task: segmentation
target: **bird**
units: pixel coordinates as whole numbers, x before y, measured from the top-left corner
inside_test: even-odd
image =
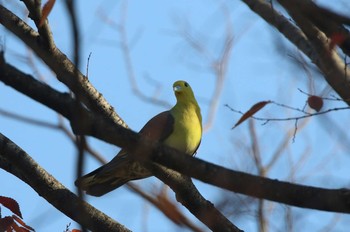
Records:
[[[194,156],[201,142],[202,136],[202,118],[200,109],[191,87],[186,81],[180,80],[173,83],[173,89],[176,99],[176,104],[170,110],[162,112],[150,119],[139,132],[140,136],[145,138],[153,142],[157,142],[166,145],[189,155]],[[134,160],[126,150],[121,149],[119,153],[108,163],[85,175],[79,178],[75,181],[75,185],[79,188],[83,190],[88,194],[94,196],[101,196],[121,186],[130,181],[146,178],[153,175],[148,169],[144,168],[142,164]]]

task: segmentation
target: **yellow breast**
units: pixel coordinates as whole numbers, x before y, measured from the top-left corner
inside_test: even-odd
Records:
[[[174,118],[174,122],[172,135],[164,141],[165,144],[174,148],[182,152],[192,155],[196,150],[201,140],[202,133],[201,118],[200,111],[194,106],[190,106],[188,107],[182,107],[178,109],[174,109],[170,112]]]

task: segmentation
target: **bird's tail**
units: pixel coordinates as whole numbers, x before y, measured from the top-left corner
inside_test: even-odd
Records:
[[[130,159],[125,156],[121,155],[122,156],[117,156],[108,163],[95,170],[88,174],[79,178],[75,181],[75,185],[86,192],[87,194],[95,196],[101,196],[123,185],[129,181],[148,177],[151,175],[141,164]]]
[[[90,173],[77,179],[74,184],[79,188],[85,191],[86,191],[87,194],[95,196],[101,196],[121,186],[129,181],[129,180],[126,175],[126,177],[125,178],[112,175],[103,175],[105,165],[104,165]]]

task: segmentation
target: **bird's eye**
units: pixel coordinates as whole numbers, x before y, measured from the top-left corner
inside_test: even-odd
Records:
[[[185,87],[188,87],[190,85],[186,82],[184,82]]]

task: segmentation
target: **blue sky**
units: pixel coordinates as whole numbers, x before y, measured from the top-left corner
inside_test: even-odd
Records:
[[[91,82],[115,108],[133,130],[139,130],[151,117],[168,108],[146,102],[133,93],[120,46],[120,35],[114,26],[107,23],[107,19],[119,25],[123,11],[126,15],[125,27],[131,49],[130,54],[139,90],[146,96],[155,96],[171,105],[176,102],[171,87],[174,81],[184,79],[190,83],[200,104],[205,123],[208,118],[209,103],[214,91],[216,78],[210,66],[210,60],[197,53],[180,33],[184,28],[205,47],[209,57],[218,57],[222,50],[227,20],[223,15],[223,9],[228,11],[234,37],[234,43],[225,80],[212,126],[204,133],[202,143],[197,156],[207,161],[238,170],[256,173],[250,152],[251,140],[247,121],[232,131],[231,127],[240,118],[223,105],[228,104],[233,108],[244,111],[258,101],[271,100],[301,108],[307,98],[296,89],[300,88],[308,93],[310,83],[304,71],[292,65],[290,56],[294,48],[278,33],[239,1],[153,1],[77,1],[81,39],[81,69],[84,74],[90,52],[89,77]],[[348,170],[349,155],[348,136],[342,129],[349,121],[347,112],[337,112],[309,120],[304,128],[299,129],[294,144],[291,138],[281,157],[267,176],[289,181],[291,165],[297,163],[300,157],[304,157],[292,179],[296,182],[329,188],[349,187]],[[24,149],[41,165],[67,187],[74,192],[76,149],[62,132],[23,123],[0,115],[0,131]],[[164,216],[125,187],[121,188],[101,198],[86,197],[91,204],[134,231],[179,231]],[[38,231],[63,231],[69,222],[73,223],[70,229],[77,228],[76,224],[55,209],[24,183],[5,171],[0,170],[1,189],[0,194],[16,199],[21,207],[24,220]],[[8,111],[49,122],[57,123],[57,114],[0,83],[0,108]],[[259,122],[255,122],[263,163],[267,163],[287,131],[294,128],[294,121],[271,122],[264,126]],[[49,18],[57,46],[71,58],[72,52],[69,23],[63,4],[58,0]],[[7,61],[30,74],[37,75],[22,57],[29,53],[16,38],[0,26],[0,38],[5,47]],[[333,218],[333,214],[293,208],[296,231],[312,231],[322,229]],[[48,84],[62,91],[68,91],[40,61],[34,61]],[[217,188],[195,181],[196,185],[205,197],[212,202],[219,202],[222,196]],[[109,161],[119,149],[94,139],[89,139],[94,148]],[[256,231],[255,216],[250,213],[240,218],[230,218],[237,226],[246,231]],[[298,114],[270,104],[258,116],[271,117],[286,117]],[[268,203],[270,207],[269,216],[284,221],[280,213],[284,206]],[[343,232],[350,221],[348,215],[340,215],[334,230]],[[311,84],[318,95],[326,87],[325,82],[312,73],[316,80]],[[135,182],[148,189],[153,186],[160,187],[160,182],[154,178]],[[91,158],[87,162],[85,173],[97,168],[100,164]],[[272,220],[271,231],[284,231],[282,224]],[[6,6],[22,15],[18,4],[7,2]],[[340,103],[326,102],[325,107],[344,106]],[[277,46],[277,41],[282,39],[285,50]],[[184,209],[182,210],[196,223],[200,223]],[[321,216],[323,224],[317,223]]]

